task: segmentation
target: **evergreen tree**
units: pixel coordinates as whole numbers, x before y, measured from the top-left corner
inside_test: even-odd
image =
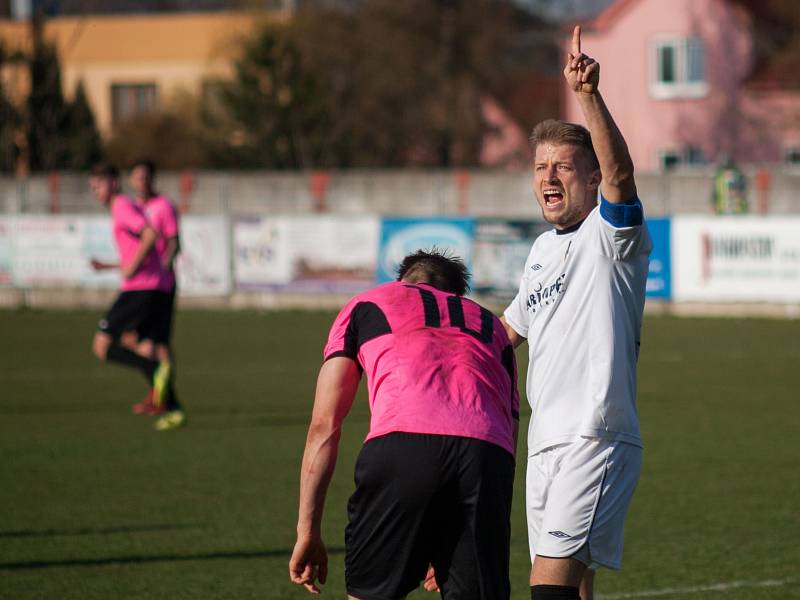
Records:
[[[77,83],[72,102],[66,102],[62,91],[61,72],[56,49],[53,45],[40,41],[35,47],[29,62],[31,81],[31,90],[26,102],[27,112],[27,136],[29,166],[31,171],[46,171],[64,169],[85,170],[103,157],[101,140],[82,80]]]
[[[95,123],[95,119],[88,101],[82,80],[76,86],[74,97],[68,108],[66,134],[68,142],[65,167],[74,170],[86,170],[99,161],[103,156],[101,139]]]
[[[4,93],[0,87],[0,171],[5,172],[14,172],[18,155],[18,150],[15,139],[17,129],[19,125],[19,120],[17,112],[5,96]]]
[[[319,163],[320,139],[315,135],[319,123],[326,115],[321,103],[324,97],[320,85],[320,76],[316,71],[316,66],[301,55],[299,49],[286,28],[267,26],[245,44],[242,58],[235,63],[235,80],[221,92],[221,99],[238,126],[236,134],[241,138],[240,148],[247,148],[239,155],[250,158],[244,166],[278,168],[309,168]]]
[[[54,45],[41,42],[34,45],[34,50],[29,62],[31,90],[26,103],[28,120],[27,126],[28,159],[31,171],[63,169],[67,163],[68,136],[64,134],[69,130],[68,123],[68,107],[62,92],[60,67]]]

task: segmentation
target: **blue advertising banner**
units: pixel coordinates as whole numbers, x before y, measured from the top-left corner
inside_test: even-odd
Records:
[[[659,299],[670,300],[672,296],[671,257],[671,243],[670,238],[671,222],[669,218],[653,218],[646,221],[653,243],[653,250],[650,257],[649,271],[646,286],[646,297]]]
[[[472,255],[475,224],[473,218],[457,218],[436,217],[432,218],[383,218],[381,226],[380,241],[376,280],[378,284],[396,280],[397,268],[404,257],[420,249],[429,249],[435,247],[446,250],[463,259],[468,268],[472,269]]]

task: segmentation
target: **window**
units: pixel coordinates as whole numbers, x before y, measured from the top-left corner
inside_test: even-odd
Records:
[[[677,167],[683,162],[679,152],[666,150],[668,151],[660,151],[658,154],[658,163],[661,171],[669,171]]]
[[[698,38],[689,38],[686,42],[685,50],[686,54],[686,82],[692,84],[703,84],[705,81],[705,67],[704,48],[702,40]]]
[[[669,171],[681,166],[697,166],[707,164],[704,152],[700,148],[690,145],[680,149],[659,150],[658,155],[658,164],[661,171]]]
[[[800,166],[800,146],[786,148],[784,154],[784,162],[789,165],[796,166]]]
[[[143,84],[115,84],[111,85],[112,105],[112,124],[116,125],[138,115],[153,112],[156,107],[157,100],[156,85],[151,83]]]
[[[686,164],[695,166],[699,165],[703,165],[707,163],[703,150],[694,146],[687,146],[685,149],[685,160]]]
[[[694,37],[687,38],[659,36],[655,39],[652,45],[653,76],[651,83],[651,95],[658,99],[685,98],[702,97],[708,93],[708,85],[705,79],[705,60],[704,45],[702,39]]]
[[[659,47],[657,50],[658,66],[658,72],[657,79],[659,83],[666,84],[673,84],[676,82],[675,73],[675,47],[665,45]]]

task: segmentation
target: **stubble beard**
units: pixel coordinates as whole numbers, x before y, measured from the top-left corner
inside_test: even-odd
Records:
[[[557,227],[566,228],[582,220],[582,206],[571,206],[564,212],[558,215],[552,216],[549,217],[543,206],[542,207],[542,216],[545,221]]]

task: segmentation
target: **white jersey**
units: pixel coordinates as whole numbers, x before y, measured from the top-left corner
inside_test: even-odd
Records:
[[[641,446],[636,400],[636,371],[649,256],[653,245],[644,222],[640,201],[617,206],[603,200],[579,226],[562,231],[552,230],[536,238],[526,263],[518,294],[504,313],[507,324],[529,341],[529,364],[526,387],[528,399],[533,411],[528,437],[528,456],[551,446],[585,436],[617,440]]]

